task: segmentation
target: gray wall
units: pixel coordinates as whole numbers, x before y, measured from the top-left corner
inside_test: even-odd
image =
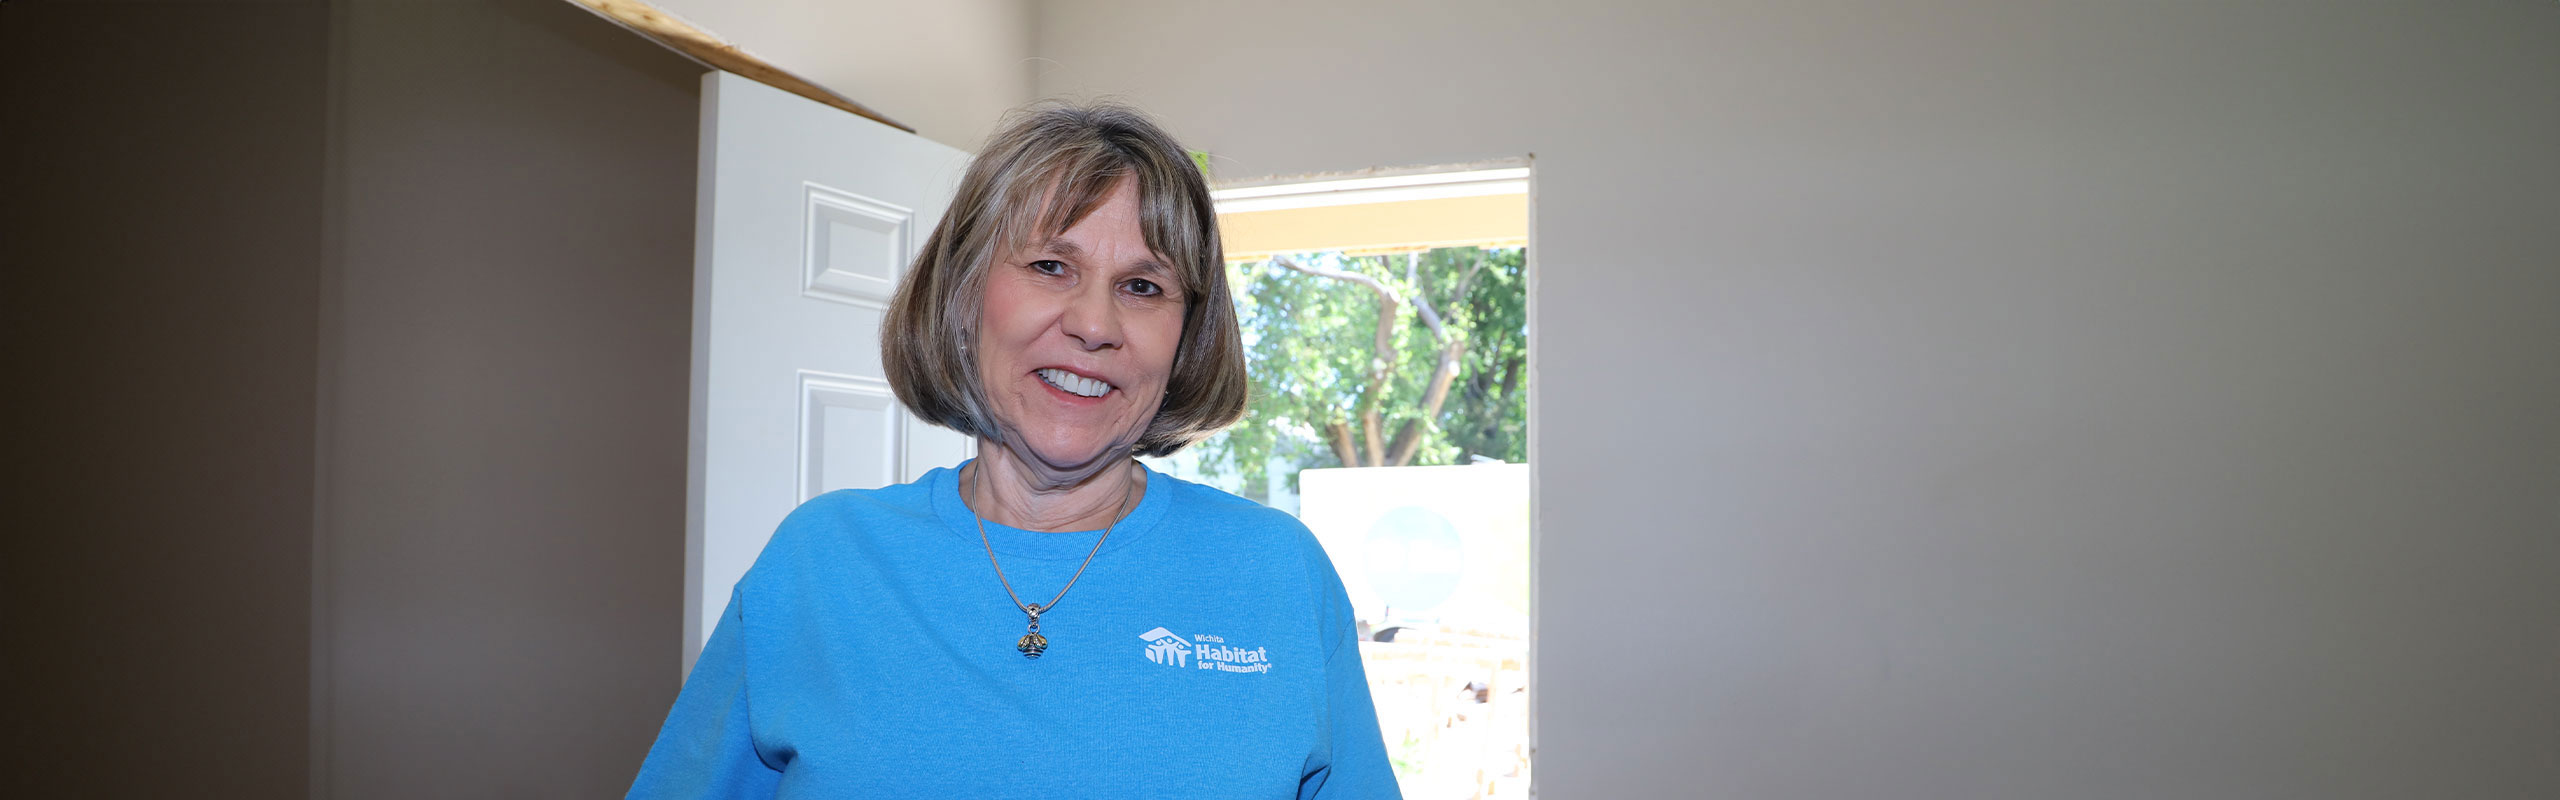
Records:
[[[0,355],[7,382],[0,601],[10,612],[0,663],[10,740],[0,765],[10,795],[24,797],[298,797],[305,789],[316,302],[320,234],[327,7],[314,2],[83,4],[0,2]]]
[[[1119,93],[1160,114],[1229,178],[1534,155],[1539,789],[1546,797],[2560,797],[2560,171],[2560,7],[2549,3],[1624,2],[1271,4],[1057,0],[1040,11],[1041,94]]]
[[[318,777],[328,797],[608,797],[626,789],[679,687],[685,464],[699,67],[559,0],[431,3],[355,0],[339,7],[337,242],[325,307],[323,487]]]

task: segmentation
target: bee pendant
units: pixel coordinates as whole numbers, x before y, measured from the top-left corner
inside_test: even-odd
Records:
[[[1026,658],[1035,660],[1041,657],[1048,646],[1048,641],[1040,632],[1039,614],[1041,610],[1040,606],[1034,605],[1025,608],[1029,619],[1028,626],[1029,632],[1018,640],[1016,647]]]

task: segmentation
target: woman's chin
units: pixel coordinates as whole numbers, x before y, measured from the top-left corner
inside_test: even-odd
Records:
[[[1013,449],[1042,468],[1055,472],[1070,473],[1091,470],[1117,460],[1114,456],[1126,456],[1133,448],[1119,445],[1115,442],[1022,440],[1023,445]]]

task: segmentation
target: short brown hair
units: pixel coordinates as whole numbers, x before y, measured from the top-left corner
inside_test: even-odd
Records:
[[[1121,180],[1136,180],[1141,231],[1146,246],[1173,268],[1188,303],[1164,402],[1135,445],[1138,455],[1165,456],[1237,422],[1245,412],[1249,392],[1243,354],[1213,206],[1204,177],[1184,149],[1143,113],[1123,105],[1046,102],[1012,113],[971,162],[949,207],[902,280],[884,318],[880,345],[887,379],[901,402],[927,422],[970,435],[999,440],[967,342],[978,328],[989,264],[1018,247],[1061,234],[1101,205]]]

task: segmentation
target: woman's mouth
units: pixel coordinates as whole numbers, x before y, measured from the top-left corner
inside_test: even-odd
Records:
[[[1099,380],[1085,377],[1058,368],[1045,368],[1035,371],[1039,377],[1050,385],[1068,393],[1083,397],[1099,397],[1111,391],[1112,386]]]

